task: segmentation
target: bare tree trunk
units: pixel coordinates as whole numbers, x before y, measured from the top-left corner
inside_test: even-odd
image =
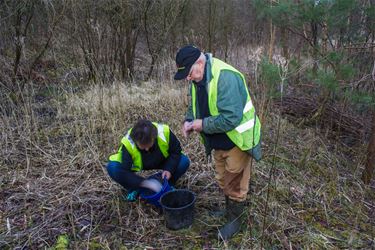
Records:
[[[275,39],[275,33],[276,29],[273,25],[272,19],[270,19],[270,36],[268,52],[268,58],[270,63],[272,60],[273,55],[273,51]],[[270,7],[272,8],[273,5],[271,4],[273,3],[272,0],[270,0]]]
[[[223,31],[223,36],[224,42],[223,40],[224,46],[224,59],[226,62],[229,56],[229,49],[231,37],[230,34],[231,29],[233,29],[233,22],[231,10],[234,7],[230,4],[232,3],[231,1],[223,0],[224,1],[220,3],[223,7],[223,14],[224,18],[221,20],[221,24]]]
[[[15,39],[16,37],[15,46],[15,55],[13,73],[14,71],[14,81],[16,80],[19,66],[21,55],[22,49],[22,45],[23,39],[21,36],[21,18],[22,18],[20,9],[19,11],[18,9],[17,14],[15,28]]]
[[[369,184],[372,178],[373,172],[374,174],[375,164],[375,111],[373,111],[372,125],[372,129],[371,138],[368,147],[367,157],[366,164],[365,168],[362,174],[362,179],[365,184]]]
[[[152,72],[153,72],[156,60],[156,57],[155,56],[151,56],[151,65],[148,72],[147,76],[147,80],[151,78]]]
[[[128,28],[127,27],[127,31],[126,48],[126,53],[125,51],[126,57],[127,72],[127,76],[128,76],[132,78],[134,74],[134,58],[135,54],[133,53],[133,49],[135,49],[135,45],[137,40],[137,34],[133,34],[132,30]]]
[[[124,79],[127,79],[128,77],[132,78],[134,75],[134,66],[135,54],[134,52],[138,37],[139,29],[140,28],[135,25],[136,19],[134,16],[132,19],[131,15],[129,15],[128,20],[128,22],[125,27],[126,39],[125,51],[126,63],[126,75],[124,75]],[[129,12],[128,8],[127,10],[126,8],[126,12]]]
[[[322,25],[322,53],[325,54],[328,52],[328,26],[327,22],[324,22]]]
[[[312,38],[311,36],[313,48],[312,54],[313,52],[313,61],[314,59],[313,67],[313,71],[314,75],[316,75],[318,68],[318,64],[317,60],[318,54],[318,25],[316,22],[312,21],[310,24],[311,28]]]
[[[215,0],[210,0],[209,4],[208,17],[208,51],[210,51],[214,55],[213,44],[215,29],[215,17],[216,13],[215,9],[216,7]]]
[[[16,18],[15,23],[15,36],[16,40],[15,45],[15,55],[13,72],[14,74],[14,82],[16,81],[20,63],[21,59],[21,55],[23,50],[24,44],[24,39],[25,39],[32,19],[34,15],[34,6],[35,2],[33,1],[32,0],[29,7],[27,3],[25,3],[25,6],[19,6],[17,10]],[[22,23],[23,16],[26,16],[26,22],[22,30]],[[24,88],[22,84],[21,89]]]
[[[271,19],[270,22],[270,36],[269,47],[268,54],[269,60],[271,63],[273,55],[273,51],[275,39],[275,34],[276,28],[273,26],[272,21]]]
[[[289,58],[289,54],[288,37],[288,30],[286,28],[282,27],[281,30],[281,38],[280,36],[282,49],[283,56],[287,61]]]

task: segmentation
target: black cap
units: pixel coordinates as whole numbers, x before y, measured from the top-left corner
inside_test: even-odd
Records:
[[[188,75],[192,66],[200,56],[201,55],[201,51],[197,48],[191,45],[187,45],[189,46],[182,47],[177,53],[176,57],[177,71],[174,77],[175,80],[180,80],[185,79]]]

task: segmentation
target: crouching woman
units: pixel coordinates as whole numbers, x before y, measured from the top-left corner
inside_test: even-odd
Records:
[[[110,156],[107,166],[107,170],[110,177],[128,191],[126,198],[129,201],[135,201],[139,194],[140,188],[156,189],[153,183],[136,173],[144,170],[158,169],[162,170],[162,178],[168,180],[170,185],[175,185],[176,181],[186,172],[190,164],[190,160],[182,152],[181,146],[179,141],[175,135],[170,129],[168,125],[152,122],[148,120],[139,120],[126,134],[122,139],[117,153]]]

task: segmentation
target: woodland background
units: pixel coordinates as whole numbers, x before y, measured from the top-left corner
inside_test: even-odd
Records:
[[[0,0],[0,7],[0,172],[0,247],[7,249],[167,249],[171,248],[224,249],[373,249],[375,245],[375,184],[372,177],[375,163],[375,0],[232,0],[80,0]],[[248,200],[248,222],[243,231],[228,243],[217,238],[217,229],[223,222],[209,216],[208,209],[224,205],[224,200],[215,181],[213,163],[207,162],[197,136],[183,139],[180,128],[188,102],[186,82],[177,82],[172,79],[176,68],[174,60],[177,49],[187,44],[193,44],[234,66],[246,75],[250,91],[263,125],[263,160],[252,164],[252,178]],[[196,218],[192,228],[172,232],[165,228],[162,214],[140,200],[131,204],[122,200],[120,188],[110,180],[105,169],[106,158],[116,150],[123,133],[140,117],[169,124],[180,140],[193,165],[177,187],[188,188],[197,193]]]

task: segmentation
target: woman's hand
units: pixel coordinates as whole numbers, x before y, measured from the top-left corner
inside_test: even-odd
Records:
[[[168,181],[171,177],[171,173],[169,171],[165,170],[162,172],[162,176],[163,180],[165,177]]]

